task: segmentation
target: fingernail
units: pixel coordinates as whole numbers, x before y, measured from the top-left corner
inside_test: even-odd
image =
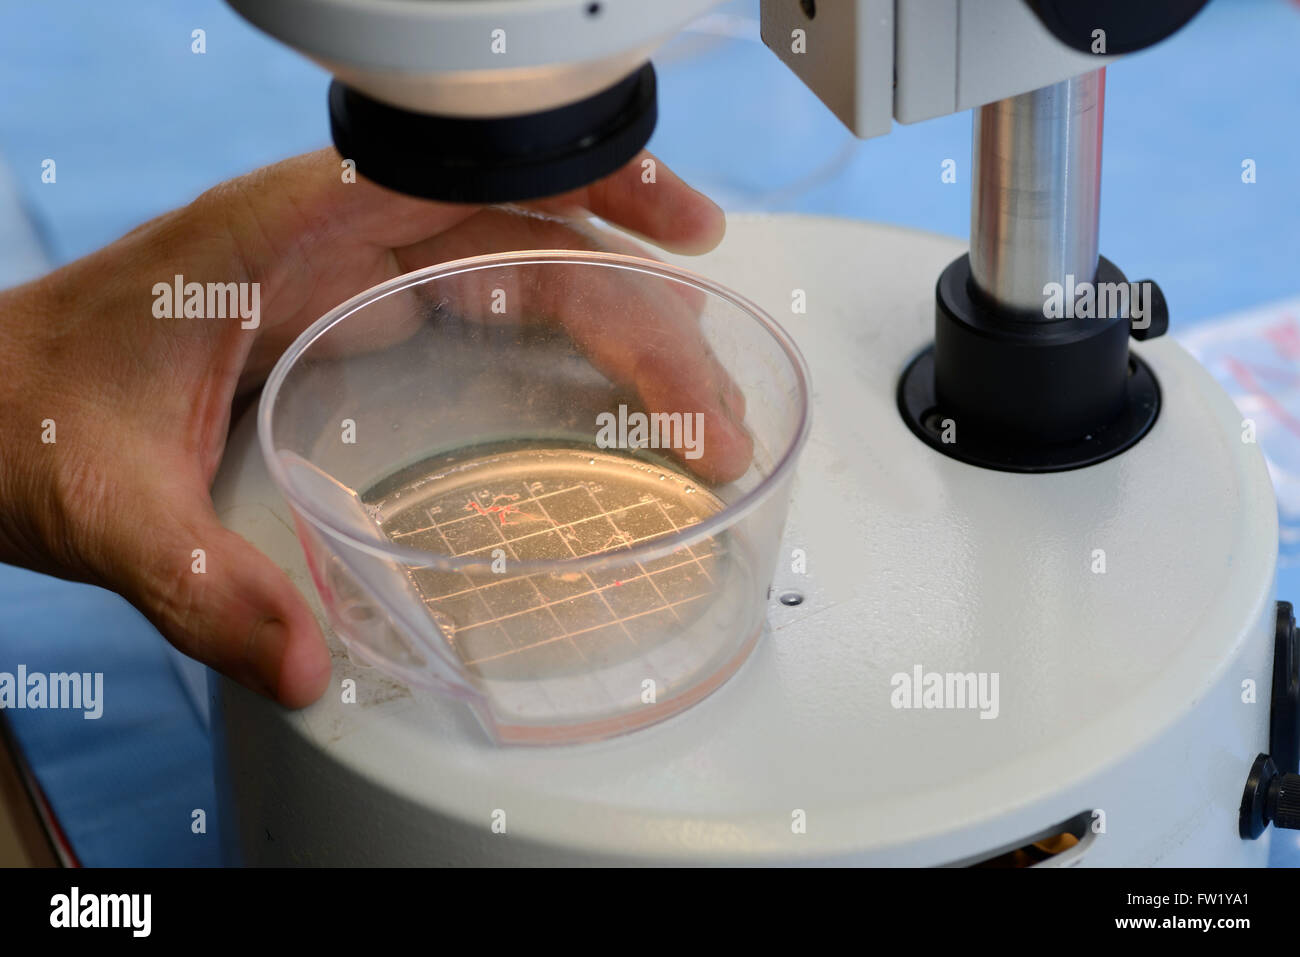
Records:
[[[722,402],[732,420],[738,424],[743,424],[746,408],[746,404],[743,393],[734,382],[729,381],[724,384],[722,392]]]
[[[282,666],[289,641],[289,630],[280,620],[267,620],[259,624],[250,640],[247,652],[247,661],[259,690],[270,698],[276,698]]]
[[[693,465],[694,470],[710,481],[729,481],[739,477],[746,469],[752,456],[752,440],[742,421],[735,417],[725,401],[719,401],[715,407],[706,413],[706,421],[713,422],[714,430],[711,441],[706,441],[705,453],[701,461]]]

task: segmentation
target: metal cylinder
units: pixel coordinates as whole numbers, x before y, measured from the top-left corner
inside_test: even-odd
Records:
[[[974,111],[970,270],[976,286],[997,304],[1043,317],[1046,284],[1056,282],[1068,291],[1071,282],[1094,282],[1098,261],[1098,220],[1105,77],[1103,69],[983,106]]]

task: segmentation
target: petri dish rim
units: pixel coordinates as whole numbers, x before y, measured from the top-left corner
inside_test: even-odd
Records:
[[[687,285],[721,299],[749,314],[779,346],[794,370],[800,407],[799,426],[771,472],[734,504],[692,526],[633,547],[575,558],[515,561],[511,565],[512,575],[571,572],[576,568],[593,570],[663,557],[679,549],[720,534],[759,506],[769,493],[792,470],[811,429],[811,395],[808,365],[790,336],[774,319],[752,302],[722,286],[687,269],[639,257],[592,251],[554,249],[480,255],[439,263],[398,276],[361,292],[323,315],[295,339],[276,362],[263,386],[257,416],[258,439],[263,458],[276,486],[296,511],[324,534],[373,557],[418,567],[449,571],[479,570],[490,564],[482,557],[456,556],[361,538],[335,523],[331,516],[302,500],[294,490],[275,449],[272,414],[279,391],[293,366],[321,336],[362,308],[427,281],[493,267],[559,264],[620,268]]]

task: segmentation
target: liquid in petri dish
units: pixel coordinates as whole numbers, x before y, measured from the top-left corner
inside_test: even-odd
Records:
[[[754,586],[740,537],[727,531],[653,559],[618,561],[618,553],[689,528],[724,509],[722,500],[674,467],[619,452],[575,445],[512,443],[469,449],[426,460],[379,483],[363,496],[389,540],[436,554],[479,557],[485,564],[466,572],[414,567],[406,571],[463,666],[488,684],[527,683],[545,700],[524,711],[616,711],[637,705],[649,677],[661,693],[678,693],[722,670],[745,641],[736,629],[756,633]],[[512,572],[516,562],[570,560],[609,555],[599,568],[525,574]]]

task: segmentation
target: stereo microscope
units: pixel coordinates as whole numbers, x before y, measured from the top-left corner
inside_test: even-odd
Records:
[[[1300,828],[1300,653],[1291,606],[1274,600],[1278,514],[1267,468],[1238,411],[1205,370],[1166,336],[1170,310],[1154,281],[1132,282],[1099,252],[1098,211],[1106,64],[1176,33],[1206,1],[928,0],[762,0],[762,39],[859,138],[955,111],[973,111],[970,244],[886,226],[792,214],[733,219],[722,246],[691,265],[779,316],[806,355],[815,388],[814,429],[798,471],[763,639],[740,671],[707,699],[655,727],[587,745],[495,747],[454,702],[412,691],[352,662],[331,637],[336,679],[355,678],[359,700],[344,704],[335,690],[304,711],[290,713],[223,678],[212,684],[223,832],[232,859],[252,863],[642,863],[962,865],[1017,862],[1039,866],[1263,864],[1274,825]],[[560,193],[608,175],[638,154],[656,124],[654,50],[715,0],[229,0],[240,15],[333,73],[327,104],[334,143],[360,174],[394,190],[441,201],[500,204]],[[267,473],[250,414],[234,428],[213,497],[224,522],[269,554],[315,602],[293,521]],[[971,710],[925,710],[920,694],[896,695],[898,680],[933,673],[1000,677],[995,721]],[[818,308],[790,316],[793,288],[814,291]]]

